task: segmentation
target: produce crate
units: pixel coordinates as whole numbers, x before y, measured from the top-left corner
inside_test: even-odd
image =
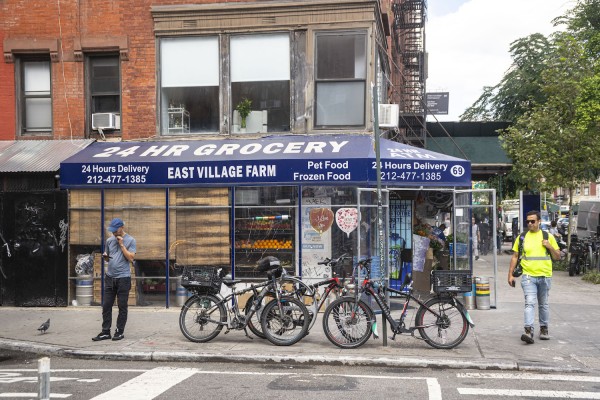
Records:
[[[166,289],[166,284],[162,283],[158,284],[143,284],[143,288],[144,292],[149,293],[165,293]]]
[[[433,291],[437,293],[447,292],[458,293],[472,292],[472,275],[471,271],[459,270],[433,270],[431,276],[431,283],[433,286]]]

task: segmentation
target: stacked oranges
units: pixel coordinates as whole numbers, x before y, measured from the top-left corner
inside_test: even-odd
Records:
[[[252,248],[257,249],[292,249],[292,241],[285,239],[261,239],[261,240],[255,240]]]

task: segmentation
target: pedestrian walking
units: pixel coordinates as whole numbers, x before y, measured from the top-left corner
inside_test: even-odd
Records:
[[[505,231],[505,225],[501,218],[498,218],[497,227],[497,234],[496,238],[497,242],[497,251],[498,255],[502,255],[502,244],[504,239]]]
[[[483,218],[485,219],[480,223],[479,227],[480,243],[480,251],[485,257],[490,249],[491,231],[489,223],[487,218]]]
[[[120,340],[124,338],[124,333],[128,312],[128,299],[131,286],[131,276],[130,263],[134,262],[136,250],[136,240],[124,231],[124,223],[122,219],[114,217],[107,229],[113,235],[107,239],[104,253],[103,254],[104,260],[108,262],[108,267],[105,273],[104,280],[104,295],[102,309],[102,331],[91,340],[99,341],[111,339],[112,309],[116,297],[118,306],[118,314],[115,332],[111,340]]]
[[[531,211],[527,213],[526,220],[528,231],[520,235],[516,232],[512,232],[519,237],[514,241],[513,252],[508,273],[508,285],[515,287],[515,279],[512,275],[519,258],[519,243],[523,240],[521,263],[523,270],[521,278],[521,286],[524,293],[524,332],[520,339],[528,344],[534,344],[534,331],[535,305],[537,300],[540,331],[539,339],[544,340],[550,339],[549,332],[549,307],[548,300],[552,277],[552,259],[556,260],[560,259],[559,248],[554,236],[546,234],[540,229],[541,217],[539,211]]]

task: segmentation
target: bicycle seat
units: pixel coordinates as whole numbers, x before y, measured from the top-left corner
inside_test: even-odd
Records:
[[[222,283],[228,287],[231,287],[236,284],[242,282],[242,280],[240,279],[223,279]]]

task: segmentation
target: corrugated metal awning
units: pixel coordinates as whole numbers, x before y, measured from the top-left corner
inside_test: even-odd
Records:
[[[9,141],[0,141],[0,173],[29,172],[53,172],[60,170],[60,163],[64,160],[75,154],[95,141],[91,139],[83,139],[81,140],[31,140]]]

